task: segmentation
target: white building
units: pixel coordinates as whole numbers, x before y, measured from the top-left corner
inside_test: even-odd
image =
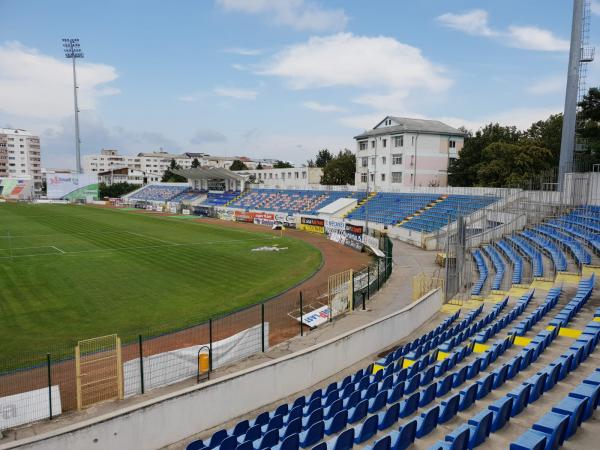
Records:
[[[138,185],[142,185],[150,183],[160,182],[162,176],[155,174],[148,174],[140,170],[131,169],[128,167],[121,167],[123,168],[113,169],[98,173],[98,182],[110,185],[117,183],[126,183]]]
[[[42,186],[40,143],[39,137],[21,129],[12,129],[0,128],[0,177],[13,178],[31,178],[34,182],[35,191],[40,191]]]
[[[464,133],[439,121],[387,116],[372,129],[355,137],[357,144],[357,164],[355,178],[355,184],[359,190],[366,189],[368,182],[370,191],[389,190],[405,187],[447,186],[447,174],[449,162],[457,157],[464,144]]]
[[[84,163],[83,167],[84,173],[98,173],[120,168],[127,168],[141,171],[149,175],[153,174],[161,176],[169,167],[173,159],[181,168],[186,169],[192,167],[193,160],[197,159],[201,166],[224,168],[229,168],[237,158],[245,162],[247,166],[251,167],[253,163],[250,159],[243,157],[214,156],[204,153],[195,153],[189,152],[181,154],[173,154],[163,151],[144,153],[139,153],[135,156],[121,155],[117,150],[111,149],[102,149],[100,155],[84,155],[83,161]]]
[[[260,170],[246,170],[235,172],[248,177],[253,187],[279,189],[303,189],[312,188],[319,189],[321,177],[323,173],[321,168],[297,167],[293,168],[275,168]]]

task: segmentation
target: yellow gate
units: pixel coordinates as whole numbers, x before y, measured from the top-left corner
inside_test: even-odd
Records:
[[[347,311],[352,309],[353,297],[353,271],[351,269],[340,273],[329,276],[328,281],[328,300],[330,312],[330,319],[344,313]]]
[[[444,289],[444,279],[436,275],[438,274],[431,274],[421,273],[413,277],[413,302],[429,292],[438,288],[442,288],[442,292]]]
[[[123,381],[120,338],[115,334],[101,337],[79,341],[75,349],[76,363],[76,373],[77,405],[79,410],[86,408],[96,403],[108,400],[123,398]]]

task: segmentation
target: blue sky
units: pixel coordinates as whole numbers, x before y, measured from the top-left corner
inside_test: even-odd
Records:
[[[94,153],[103,147],[130,153],[163,149],[174,152],[203,151],[212,154],[278,158],[303,163],[324,146],[336,151],[344,147],[354,148],[352,137],[389,114],[433,118],[474,129],[491,120],[523,127],[562,109],[571,17],[571,1],[557,0],[472,0],[368,1],[314,0],[218,0],[142,1],[0,0],[0,126],[26,128],[42,136],[43,163],[47,167],[73,167],[73,116],[70,66],[62,54],[61,37],[79,37],[86,55],[79,66],[82,152]],[[592,2],[590,43],[600,42],[600,3]],[[593,63],[588,71],[588,85],[597,85],[600,80],[598,65]]]

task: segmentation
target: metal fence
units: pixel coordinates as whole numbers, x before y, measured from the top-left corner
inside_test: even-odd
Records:
[[[320,303],[327,304],[328,285],[326,281],[309,289],[292,288],[272,299],[202,321],[187,318],[189,325],[165,324],[160,327],[131,332],[119,331],[122,366],[123,394],[125,398],[144,393],[155,388],[198,377],[204,359],[208,354],[208,370],[212,371],[255,354],[267,351],[271,347],[311,330],[297,318],[303,306]],[[30,354],[25,353],[16,358],[0,361],[0,430],[11,428],[40,419],[51,418],[60,413],[85,407],[86,402],[77,401],[82,378],[78,376],[76,354],[77,338],[64,345],[50,348],[45,352]],[[391,243],[387,237],[381,237],[385,257],[376,259],[369,265],[353,274],[354,289],[353,302],[355,307],[362,307],[385,283],[392,272]]]

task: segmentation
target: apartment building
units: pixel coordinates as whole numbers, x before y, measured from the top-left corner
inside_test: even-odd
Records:
[[[34,180],[34,187],[36,191],[40,191],[42,186],[40,138],[22,129],[0,128],[0,177],[7,178],[29,178]]]
[[[371,191],[388,190],[410,187],[447,186],[447,172],[450,161],[457,158],[464,144],[464,133],[440,121],[387,116],[372,129],[355,137],[356,143],[357,166],[355,176],[355,183],[358,189],[366,189],[368,184]]]

